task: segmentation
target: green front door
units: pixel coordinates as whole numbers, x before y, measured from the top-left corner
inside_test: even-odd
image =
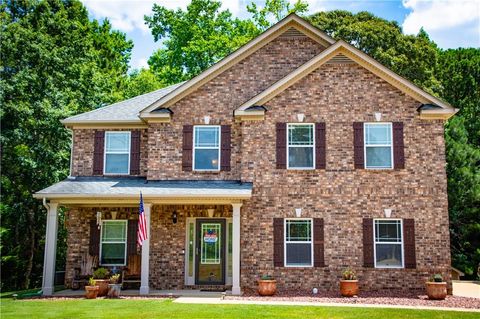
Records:
[[[197,285],[225,285],[225,244],[226,240],[225,223],[225,219],[197,219],[196,225],[197,233],[196,258],[196,276],[195,280]]]

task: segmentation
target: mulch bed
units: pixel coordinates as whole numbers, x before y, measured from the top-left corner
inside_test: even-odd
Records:
[[[427,296],[406,291],[367,292],[360,292],[359,296],[350,298],[343,297],[337,292],[320,292],[316,294],[293,290],[283,291],[278,291],[276,295],[271,297],[265,297],[259,296],[255,290],[245,290],[243,296],[228,296],[224,299],[231,300],[251,300],[274,301],[296,301],[307,302],[330,303],[355,304],[372,304],[395,305],[416,306],[443,307],[473,309],[480,309],[480,298],[472,298],[453,296],[449,296],[444,300],[429,300]]]

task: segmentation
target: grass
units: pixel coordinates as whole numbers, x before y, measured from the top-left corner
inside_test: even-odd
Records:
[[[456,318],[478,318],[479,313],[453,312],[444,311],[374,308],[330,307],[302,306],[273,306],[251,305],[215,305],[183,304],[174,303],[170,300],[160,299],[128,299],[118,300],[100,299],[94,300],[78,299],[56,300],[23,300],[1,299],[0,311],[2,319],[13,318],[141,318],[275,318],[340,318],[344,319],[353,318],[357,319],[366,318],[386,318],[390,319],[401,318],[411,319],[418,318],[437,318],[441,319]]]

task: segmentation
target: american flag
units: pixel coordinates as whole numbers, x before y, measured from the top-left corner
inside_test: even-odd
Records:
[[[138,225],[137,236],[137,245],[142,247],[143,241],[147,239],[147,229],[146,220],[144,212],[143,198],[141,192],[140,194],[139,215]]]

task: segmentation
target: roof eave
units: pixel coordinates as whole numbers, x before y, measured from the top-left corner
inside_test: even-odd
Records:
[[[443,109],[441,110],[419,110],[419,116],[421,119],[430,120],[447,120],[456,114],[459,110],[460,109]]]

